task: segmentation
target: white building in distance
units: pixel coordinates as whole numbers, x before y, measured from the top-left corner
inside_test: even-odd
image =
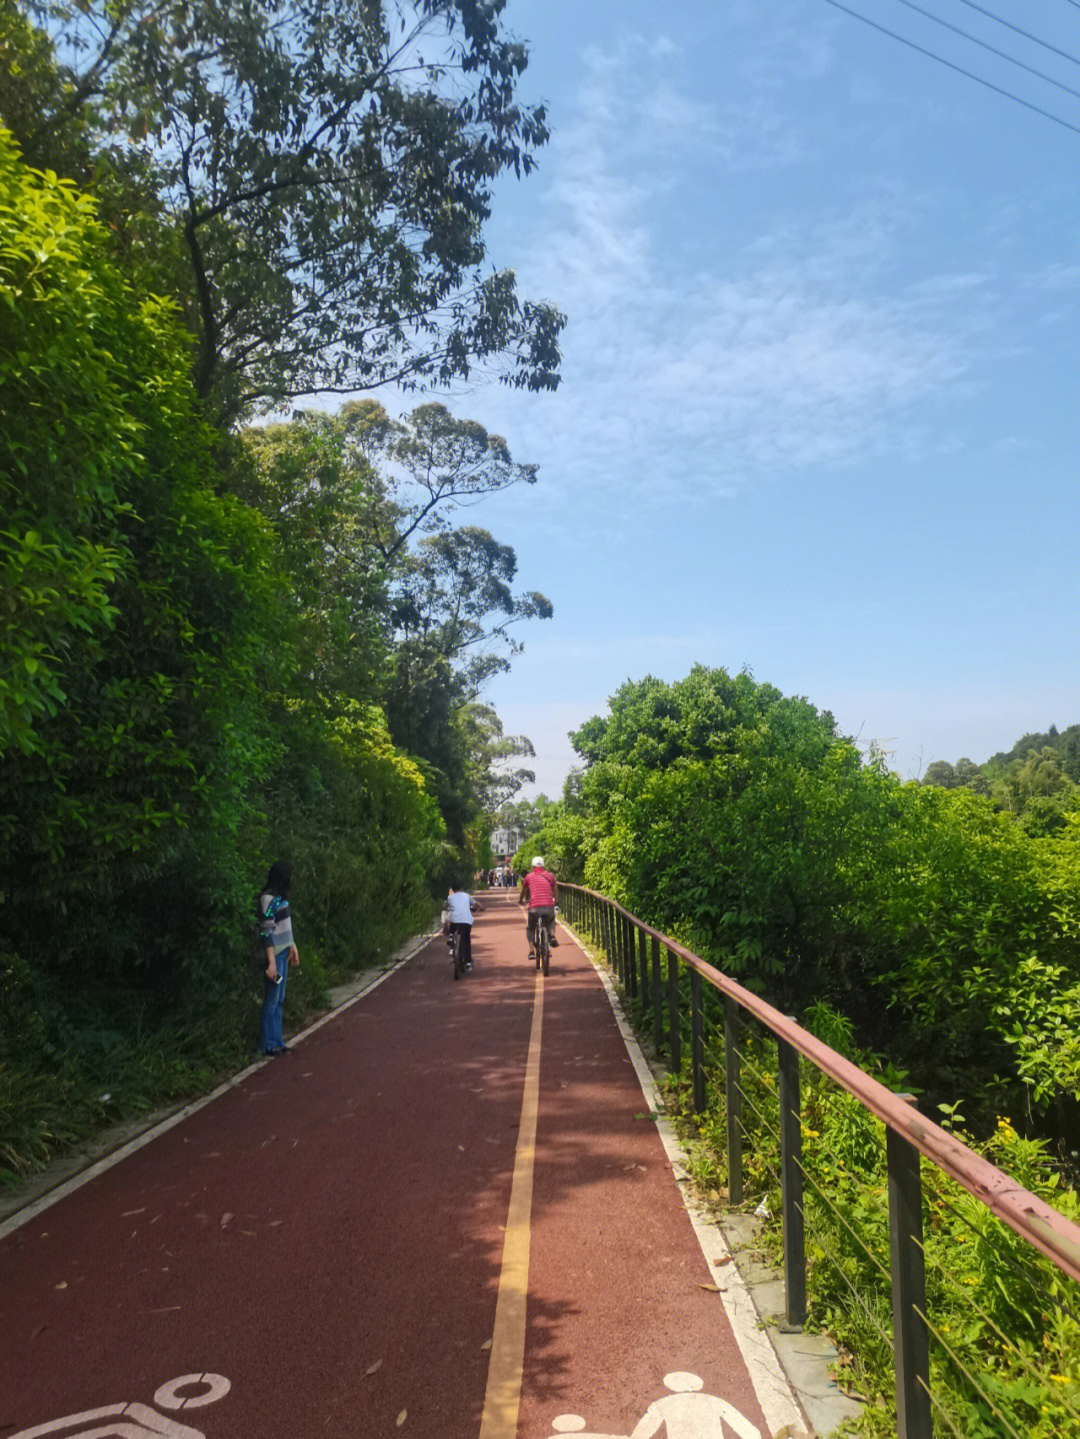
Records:
[[[525,837],[524,830],[517,826],[510,827],[500,827],[493,830],[490,836],[490,843],[493,854],[498,857],[512,857],[521,846]]]

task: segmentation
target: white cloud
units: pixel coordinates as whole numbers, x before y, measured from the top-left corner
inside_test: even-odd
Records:
[[[665,141],[669,143],[672,136],[694,135],[699,139],[719,133],[721,127],[712,104],[695,101],[671,81],[662,81],[654,86],[649,93],[643,96],[640,105],[640,113],[647,126],[661,132]]]
[[[658,84],[644,44],[633,40],[613,53],[590,49],[575,112],[557,134],[542,171],[543,239],[519,268],[523,293],[552,295],[568,314],[562,389],[535,406],[529,397],[500,396],[493,407],[514,416],[514,423],[496,422],[524,440],[517,448],[542,462],[546,484],[572,474],[578,500],[606,492],[614,472],[627,492],[663,500],[704,482],[716,498],[782,467],[836,466],[880,452],[901,429],[907,446],[917,442],[916,409],[962,383],[993,308],[992,282],[976,269],[912,280],[902,266],[911,233],[926,222],[927,203],[887,184],[852,211],[808,214],[715,257],[673,251],[666,223],[672,188],[694,185],[736,191],[722,160],[702,164],[702,145],[724,134],[725,121],[713,102],[687,93],[673,65]],[[673,119],[668,142],[657,150],[657,116]],[[708,453],[708,473],[686,459]]]

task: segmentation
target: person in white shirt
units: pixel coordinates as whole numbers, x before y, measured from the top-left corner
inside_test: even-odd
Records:
[[[459,952],[464,970],[472,970],[471,931],[474,916],[468,891],[451,886],[444,909],[444,913],[450,926],[458,935]]]

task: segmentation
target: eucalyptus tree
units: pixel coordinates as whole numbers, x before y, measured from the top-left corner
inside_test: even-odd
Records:
[[[440,402],[425,403],[395,421],[377,401],[369,399],[344,405],[339,413],[344,443],[369,466],[381,503],[370,510],[371,541],[389,565],[398,560],[414,537],[449,532],[455,512],[516,484],[536,484],[537,465],[513,461],[506,440],[472,419],[457,418]]]
[[[451,528],[453,513],[511,485],[536,482],[536,466],[514,462],[504,438],[490,434],[476,420],[454,418],[442,404],[426,403],[396,421],[375,401],[346,403],[335,415],[315,410],[299,413],[287,424],[248,427],[242,436],[251,465],[237,468],[237,491],[264,513],[281,537],[295,602],[306,611],[313,658],[321,668],[332,650],[345,648],[373,676],[381,641],[407,646],[413,655],[438,656],[461,673],[461,695],[471,700],[489,675],[503,668],[519,647],[508,628],[523,619],[548,617],[551,604],[539,594],[514,595],[510,588],[517,566],[514,552],[477,527]]]
[[[407,558],[399,575],[391,603],[394,632],[390,679],[383,699],[394,742],[455,778],[451,787],[470,792],[466,810],[469,820],[478,809],[489,810],[500,796],[494,778],[478,786],[469,781],[471,745],[480,734],[474,707],[488,679],[507,668],[522,644],[509,632],[521,620],[551,617],[552,603],[539,592],[515,593],[511,585],[517,568],[514,551],[477,526],[426,537]],[[499,757],[491,745],[502,738],[500,730],[485,739],[491,761],[531,752],[527,741],[515,742]],[[511,782],[513,793],[521,785]]]
[[[392,608],[399,644],[439,656],[456,665],[469,698],[476,698],[488,678],[509,668],[510,658],[521,651],[521,643],[510,633],[511,627],[525,620],[551,618],[553,605],[540,591],[514,593],[512,585],[517,565],[514,549],[497,541],[486,529],[468,526],[423,539],[402,567]]]
[[[520,104],[516,92],[529,57],[503,26],[503,0],[179,0],[28,0],[27,8],[52,40],[62,84],[34,121],[23,106],[24,147],[40,142],[43,129],[81,120],[92,143],[152,172],[165,222],[173,227],[182,268],[179,285],[196,338],[195,385],[213,418],[228,422],[314,394],[347,394],[391,381],[405,387],[462,380],[479,367],[492,368],[510,385],[537,390],[557,387],[563,317],[551,303],[519,299],[513,271],[492,268],[483,237],[497,179],[508,172],[527,176],[548,136],[544,106]]]

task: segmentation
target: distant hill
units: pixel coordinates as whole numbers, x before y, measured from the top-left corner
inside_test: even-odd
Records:
[[[1020,738],[1008,752],[1000,752],[990,757],[983,768],[996,767],[1004,768],[1012,761],[1025,759],[1030,752],[1040,753],[1047,748],[1054,750],[1061,757],[1063,769],[1069,774],[1069,760],[1080,760],[1080,724],[1074,724],[1059,732],[1056,726],[1051,725],[1047,733],[1029,733]],[[1080,778],[1079,772],[1069,775],[1075,780]]]
[[[1022,818],[1025,827],[1032,833],[1048,833],[1066,824],[1065,813],[1076,809],[1080,779],[1080,723],[1060,731],[1053,724],[1046,733],[1031,732],[1021,737],[1009,751],[996,753],[981,766],[966,757],[953,762],[937,760],[927,765],[921,783],[949,789],[969,788],[992,799],[997,807]]]

